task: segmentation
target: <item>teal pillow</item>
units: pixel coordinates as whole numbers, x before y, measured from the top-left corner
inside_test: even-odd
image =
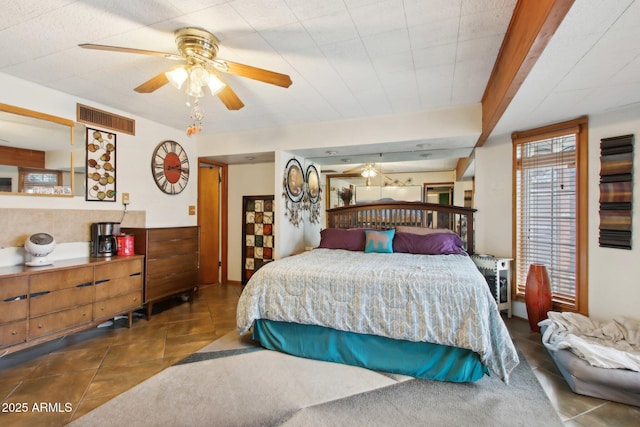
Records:
[[[365,247],[365,253],[377,252],[378,253],[393,253],[393,239],[395,232],[395,228],[390,230],[379,231],[369,230],[365,231],[366,238]]]

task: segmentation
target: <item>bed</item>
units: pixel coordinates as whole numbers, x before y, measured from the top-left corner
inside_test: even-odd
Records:
[[[395,202],[358,205],[327,210],[327,228],[321,231],[321,246],[310,251],[268,263],[255,272],[243,290],[238,304],[237,323],[239,334],[251,332],[253,338],[266,348],[304,357],[359,366],[375,370],[426,379],[457,382],[473,382],[492,372],[508,384],[509,374],[519,362],[515,348],[485,280],[466,252],[473,252],[473,209],[414,202]],[[439,227],[431,230],[427,224]]]

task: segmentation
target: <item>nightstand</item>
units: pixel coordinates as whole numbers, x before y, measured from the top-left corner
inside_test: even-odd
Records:
[[[511,266],[512,258],[498,257],[491,255],[477,255],[471,255],[471,258],[485,278],[500,311],[507,310],[507,316],[510,318],[512,314],[511,299],[511,289],[512,273]]]

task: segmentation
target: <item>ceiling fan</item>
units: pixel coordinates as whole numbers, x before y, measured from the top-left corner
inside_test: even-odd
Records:
[[[214,95],[218,97],[229,110],[240,110],[244,105],[237,95],[222,79],[221,73],[227,73],[286,88],[292,84],[290,77],[284,74],[230,61],[217,57],[219,46],[219,41],[212,33],[200,28],[186,27],[175,31],[177,49],[180,54],[176,54],[122,47],[86,43],[78,45],[83,48],[128,53],[157,56],[173,60],[184,61],[185,65],[176,65],[155,76],[133,89],[140,93],[151,93],[168,83],[180,88],[186,80],[187,85],[186,89],[189,96],[193,96],[196,100],[203,95],[203,87],[208,86]]]
[[[369,186],[371,182],[371,179],[379,175],[380,177],[388,180],[393,181],[393,178],[386,174],[382,172],[381,168],[377,167],[374,163],[366,163],[356,167],[342,172],[347,174],[354,173],[358,173],[366,179],[366,185]]]

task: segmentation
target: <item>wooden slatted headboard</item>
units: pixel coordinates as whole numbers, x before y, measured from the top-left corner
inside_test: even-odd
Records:
[[[327,209],[327,228],[355,228],[390,229],[399,226],[413,226],[431,228],[443,228],[455,231],[466,242],[466,249],[469,254],[474,254],[474,221],[473,217],[475,209],[449,205],[415,202],[376,202]]]

